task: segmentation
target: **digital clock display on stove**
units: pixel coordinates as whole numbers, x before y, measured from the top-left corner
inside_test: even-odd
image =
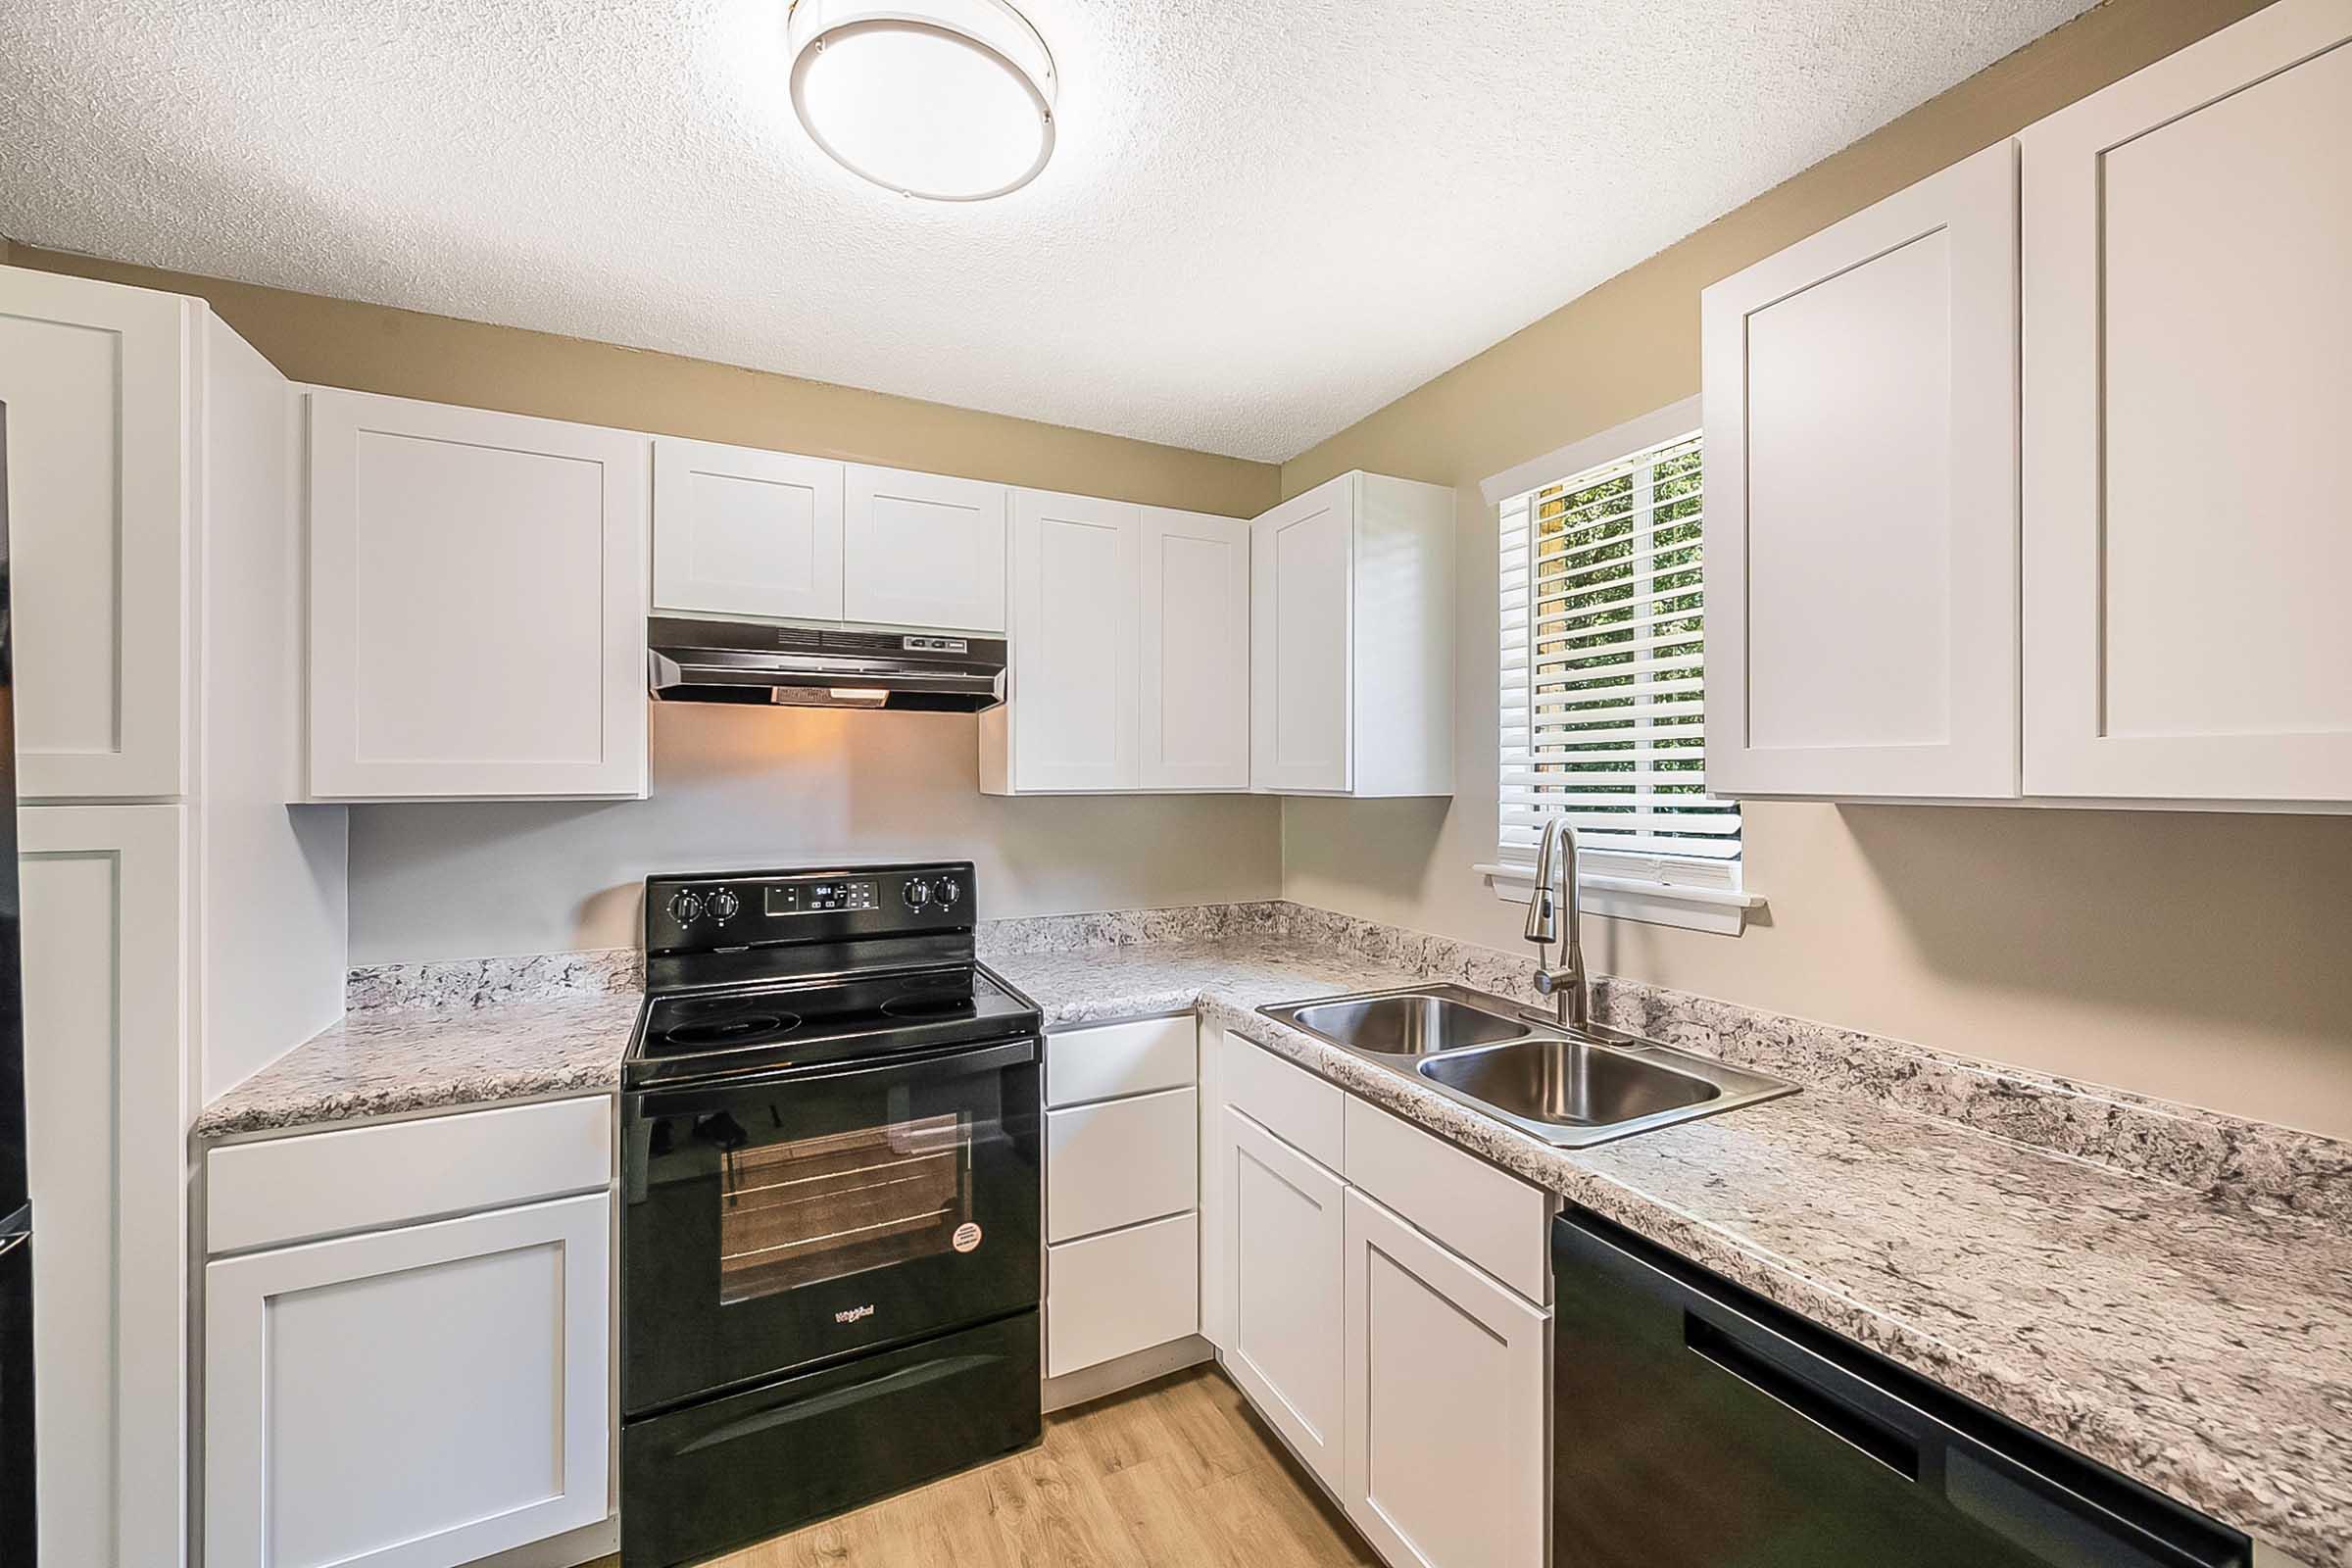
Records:
[[[818,912],[869,910],[877,907],[877,884],[869,879],[839,879],[773,884],[766,888],[764,909],[769,916]]]

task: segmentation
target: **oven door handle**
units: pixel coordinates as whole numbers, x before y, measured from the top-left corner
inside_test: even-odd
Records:
[[[644,1118],[670,1116],[720,1106],[741,1095],[781,1084],[833,1083],[863,1078],[890,1077],[915,1081],[967,1076],[1032,1062],[1038,1058],[1038,1041],[1033,1037],[976,1049],[955,1049],[945,1054],[902,1055],[841,1067],[786,1068],[696,1087],[639,1092],[638,1105]]]

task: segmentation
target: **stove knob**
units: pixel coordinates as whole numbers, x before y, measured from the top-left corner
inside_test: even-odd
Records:
[[[733,917],[739,910],[741,906],[739,898],[731,889],[719,889],[710,896],[708,906],[710,914],[717,920],[723,923]]]
[[[944,910],[953,907],[960,899],[962,892],[959,882],[953,878],[944,878],[935,885],[935,896],[938,906]]]
[[[667,906],[670,916],[681,926],[690,925],[703,914],[705,906],[702,898],[690,889],[681,889],[673,895]]]
[[[910,910],[921,910],[931,903],[933,895],[932,885],[925,879],[915,878],[908,881],[905,886],[903,896],[906,904]]]

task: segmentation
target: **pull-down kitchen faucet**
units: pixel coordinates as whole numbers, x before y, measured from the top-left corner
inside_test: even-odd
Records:
[[[1539,946],[1538,965],[1534,979],[1538,992],[1555,999],[1556,1021],[1563,1027],[1582,1031],[1590,1025],[1589,984],[1582,951],[1578,863],[1579,850],[1576,830],[1562,815],[1546,820],[1540,843],[1533,895],[1525,929],[1525,939]],[[1566,934],[1560,938],[1554,894],[1555,862],[1562,838],[1566,843],[1564,871],[1559,875],[1566,906]],[[1557,938],[1563,942],[1562,963],[1556,969],[1545,962],[1545,946]]]

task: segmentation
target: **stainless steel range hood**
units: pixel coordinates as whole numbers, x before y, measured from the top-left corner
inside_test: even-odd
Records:
[[[660,700],[880,710],[979,711],[1003,702],[1007,644],[1003,639],[922,631],[882,631],[809,627],[656,615],[648,621],[649,689]]]

